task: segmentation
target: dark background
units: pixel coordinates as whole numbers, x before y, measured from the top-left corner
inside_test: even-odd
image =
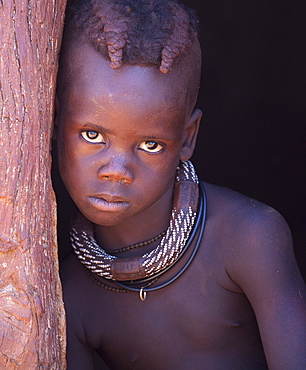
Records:
[[[245,0],[191,0],[184,3],[196,9],[201,22],[200,37],[203,53],[203,67],[201,89],[197,106],[203,110],[203,120],[197,147],[193,160],[202,179],[206,181],[231,188],[272,206],[282,213],[288,222],[293,234],[295,250],[303,274],[306,279],[306,154],[305,146],[306,142],[306,71],[306,4],[305,0],[282,1],[262,0],[253,1]],[[54,187],[57,192],[59,207],[59,237],[61,245],[66,244],[65,237],[69,215],[65,194],[55,173]],[[60,249],[60,255],[66,254]]]
[[[202,124],[197,149],[193,160],[202,179],[206,181],[231,188],[272,206],[285,217],[293,233],[295,251],[303,274],[306,279],[306,127],[306,2],[302,0],[285,1],[259,0],[255,1],[221,0],[206,1],[200,0],[183,2],[197,10],[200,20],[200,35],[203,54],[203,63],[201,88],[197,106],[203,110]]]

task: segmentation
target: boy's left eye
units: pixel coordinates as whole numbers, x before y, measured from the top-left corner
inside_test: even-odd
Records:
[[[156,153],[160,152],[163,148],[164,147],[160,144],[154,141],[143,141],[139,146],[140,149],[150,153]]]
[[[105,140],[102,134],[96,131],[90,130],[85,130],[87,131],[82,131],[80,134],[82,138],[86,141],[90,143],[94,143],[101,144],[105,143]]]

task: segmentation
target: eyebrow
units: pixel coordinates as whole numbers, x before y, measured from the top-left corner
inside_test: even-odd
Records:
[[[156,140],[160,141],[159,140],[165,141],[169,140],[166,137],[162,136],[158,137],[153,135],[149,136],[145,135],[147,136],[142,136],[142,137],[145,141],[146,139],[149,140]]]
[[[111,133],[111,130],[107,129],[104,127],[97,124],[93,124],[93,123],[88,122],[83,124],[82,125],[83,128],[93,129],[93,128],[97,130],[98,131],[102,131],[106,133]]]

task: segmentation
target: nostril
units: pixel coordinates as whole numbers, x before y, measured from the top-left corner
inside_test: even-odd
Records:
[[[97,177],[102,180],[107,180],[115,182],[124,183],[129,183],[132,181],[133,177],[131,169],[127,167],[127,166],[126,162],[120,161],[119,161],[117,157],[115,162],[115,160],[111,160],[106,163],[105,163],[98,168]]]
[[[105,176],[101,176],[101,179],[106,180],[110,180],[110,178],[111,177],[107,176],[103,175]]]
[[[129,179],[125,178],[119,178],[119,179],[114,176],[112,176],[104,175],[99,177],[103,180],[118,182],[120,183],[120,184],[132,182]]]

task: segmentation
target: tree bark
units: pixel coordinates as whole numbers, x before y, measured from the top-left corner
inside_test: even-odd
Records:
[[[0,197],[0,369],[64,369],[65,325],[60,283],[58,273],[58,265],[56,239],[56,205],[51,183],[50,169],[51,165],[50,146],[53,121],[53,106],[57,66],[57,59],[62,29],[65,4],[66,0],[0,0],[0,179],[1,192]]]

